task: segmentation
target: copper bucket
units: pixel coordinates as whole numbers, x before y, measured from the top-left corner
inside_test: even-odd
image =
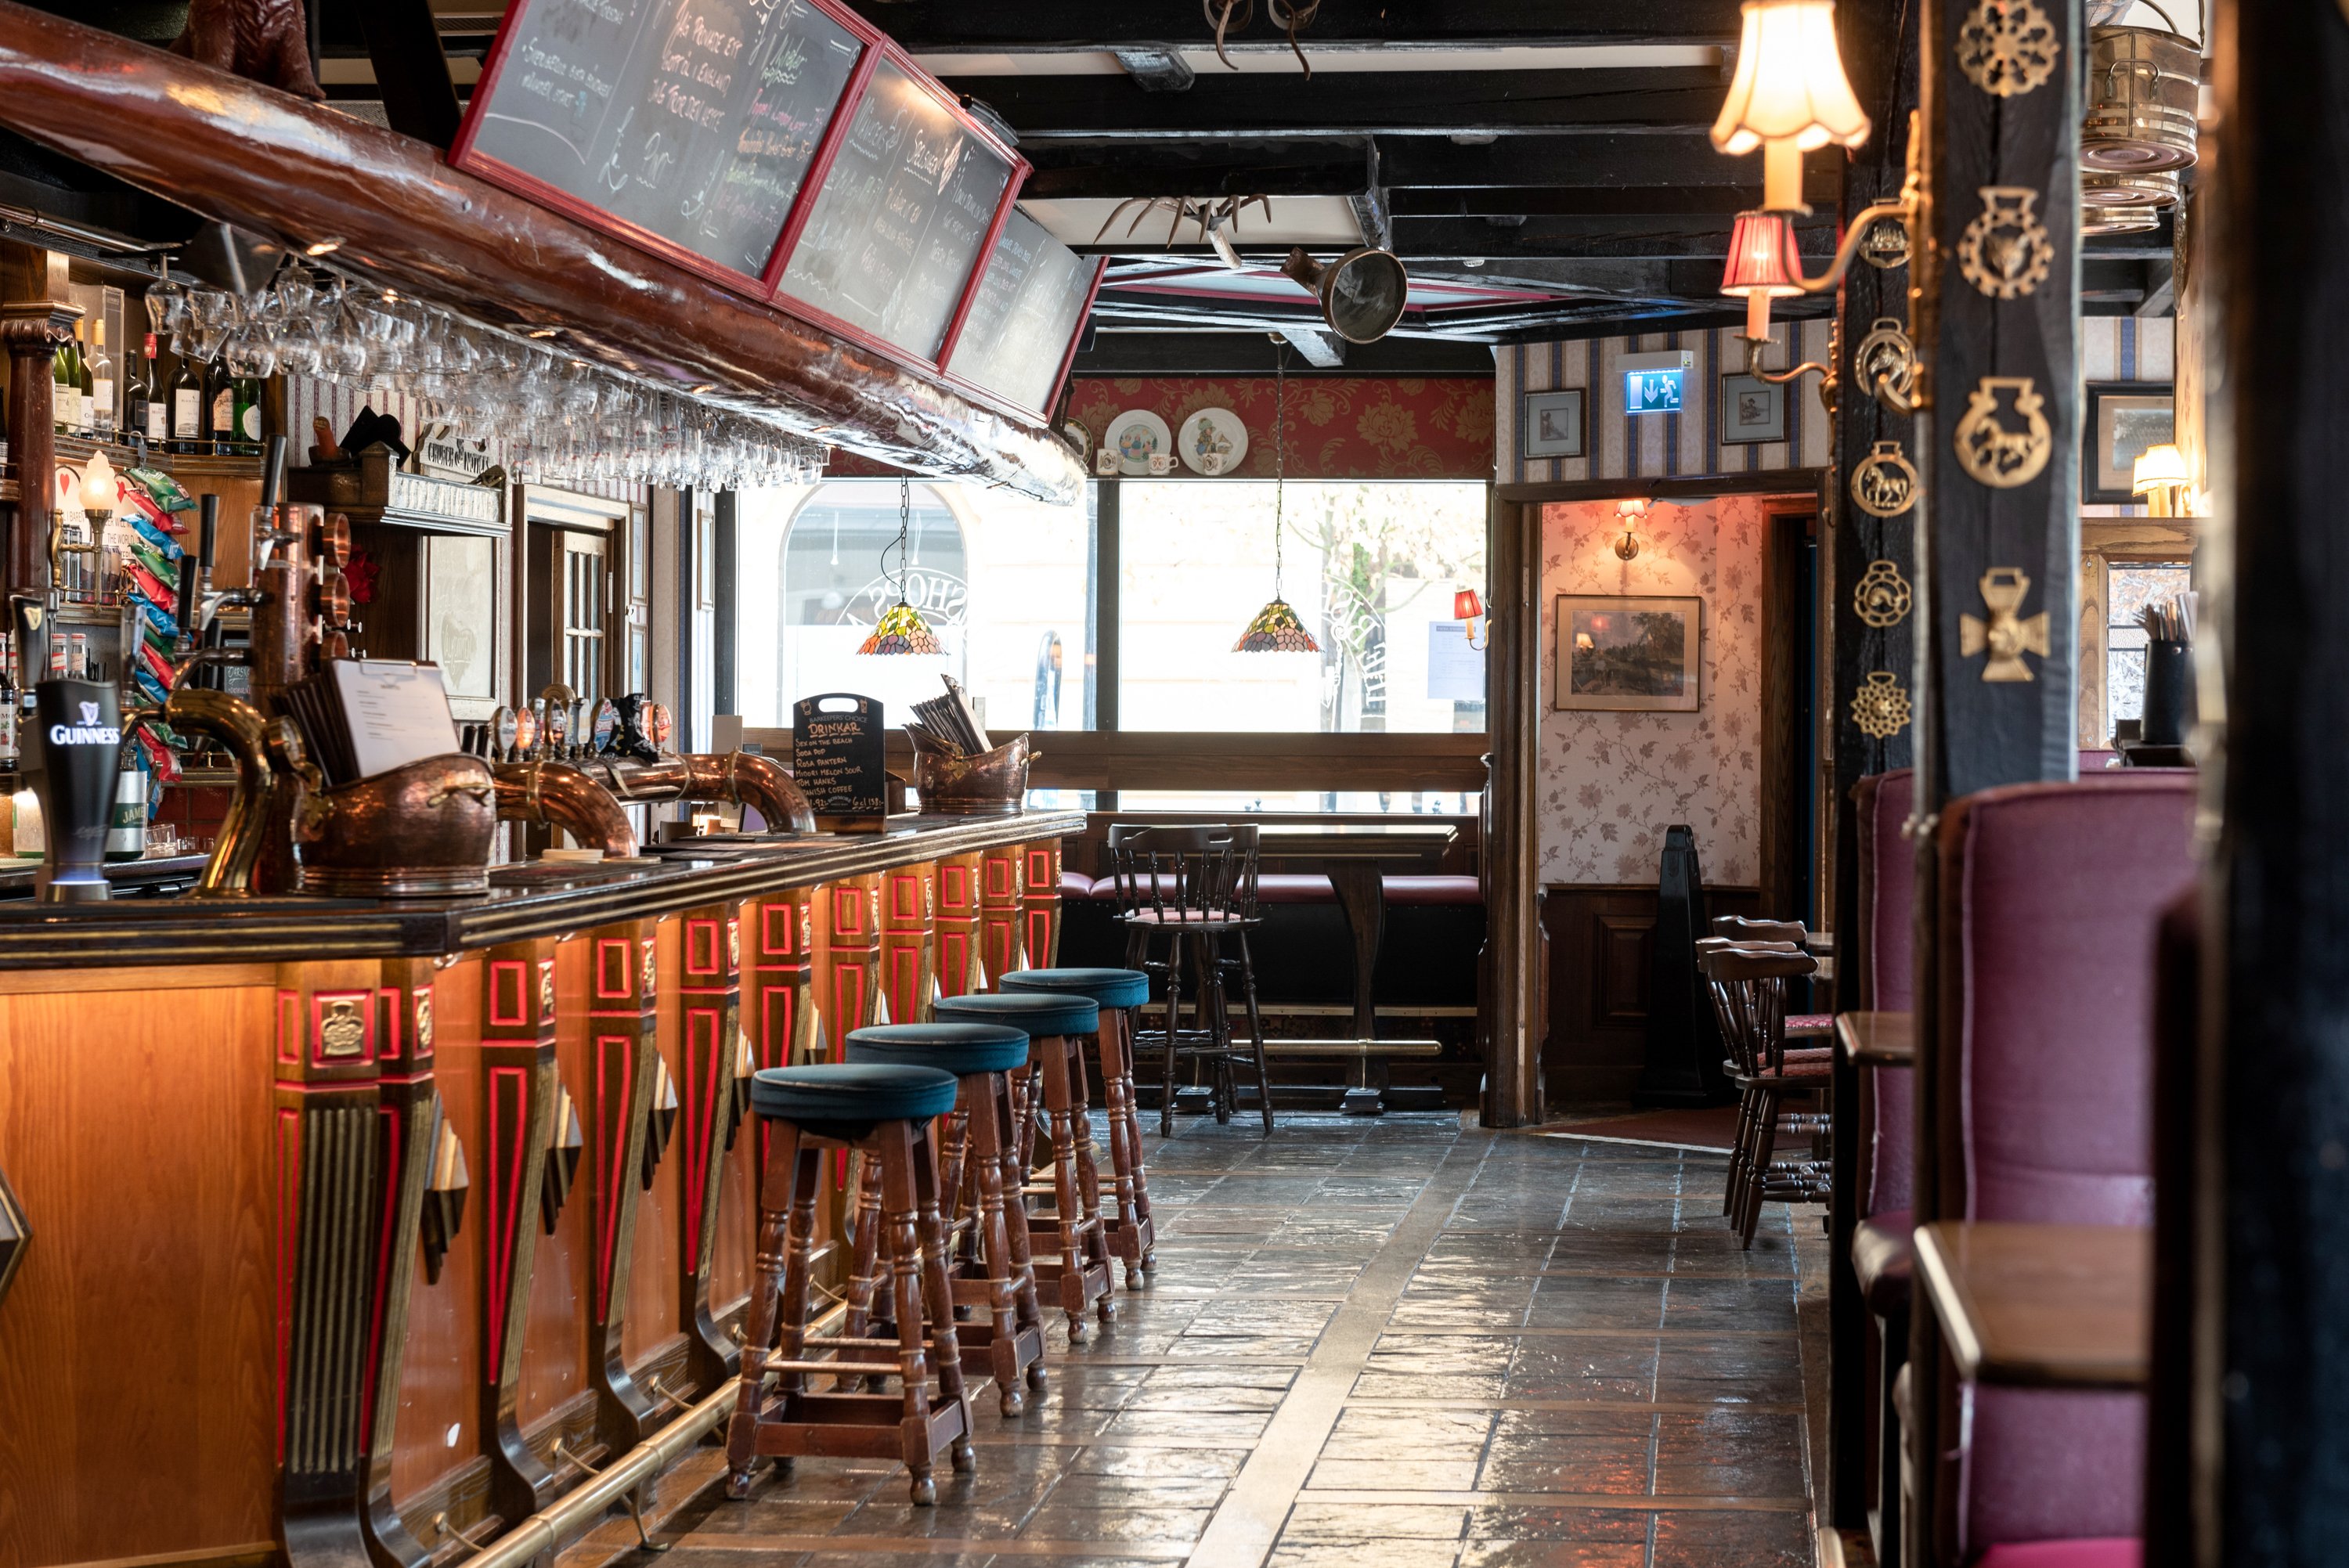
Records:
[[[988,751],[973,756],[932,738],[919,731],[909,729],[916,750],[914,784],[923,813],[961,816],[1016,816],[1023,810],[1030,768],[1035,755],[1025,733]]]
[[[488,864],[497,820],[495,786],[489,764],[468,754],[449,754],[427,758],[305,797],[295,831],[301,857],[301,892],[345,897],[390,898],[460,896],[488,892]]]
[[[2199,50],[2191,40],[2158,28],[2104,26],[2091,29],[2086,90],[2090,104],[2083,123],[2079,156],[2084,173],[2145,173],[2182,169],[2197,162]]]

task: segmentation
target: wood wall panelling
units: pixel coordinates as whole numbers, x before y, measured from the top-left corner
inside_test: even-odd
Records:
[[[1025,966],[1024,936],[1025,858],[1018,845],[985,851],[981,858],[979,886],[980,921],[979,939],[981,962],[988,991],[999,990],[1002,974]]]
[[[595,929],[574,943],[585,961],[585,1060],[577,1092],[587,1141],[579,1176],[588,1219],[585,1298],[585,1360],[589,1380],[597,1393],[596,1437],[606,1450],[621,1453],[656,1428],[656,1401],[636,1385],[626,1366],[626,1326],[650,1114],[659,1080],[657,1017],[657,986],[655,921],[630,921]]]
[[[936,967],[940,995],[953,997],[984,988],[984,972],[979,966],[979,885],[982,856],[975,853],[945,858],[937,862]]]
[[[824,884],[815,892],[817,998],[833,1060],[841,1060],[847,1033],[872,1023],[881,983],[880,876],[876,874],[843,879]]]
[[[719,903],[699,907],[682,915],[679,978],[673,995],[680,1021],[682,1107],[676,1153],[682,1182],[678,1283],[680,1325],[689,1342],[688,1373],[698,1388],[711,1388],[731,1374],[740,1352],[719,1327],[711,1310],[711,1290],[726,1156],[741,1112],[738,1083],[743,1064],[739,1018],[740,935],[737,905]]]
[[[131,973],[83,971],[97,990],[0,993],[0,1161],[26,1211],[33,1234],[0,1315],[0,1568],[243,1548],[274,1538],[276,1198],[266,1129],[272,1121],[274,984],[254,985],[237,965],[234,985],[188,985],[161,993],[140,992]],[[124,1456],[137,1455],[137,1484],[93,1486],[88,1477],[125,1475]]]
[[[882,875],[880,891],[881,987],[891,1023],[912,1023],[927,1019],[936,971],[934,934],[936,901],[936,867],[929,862],[892,869]]]
[[[682,916],[661,918],[654,934],[657,974],[655,1042],[676,1106],[668,1115],[669,1131],[649,1183],[642,1187],[622,1339],[626,1363],[636,1382],[658,1400],[685,1399],[692,1389],[689,1378],[664,1378],[660,1387],[652,1387],[653,1367],[678,1358],[685,1344],[677,1288],[682,1248],[683,1160],[682,1104],[685,1088],[682,1009],[669,1001],[682,982]]]
[[[523,1365],[541,1233],[540,1194],[556,1097],[556,945],[551,938],[493,946],[484,958],[475,1183],[483,1230],[481,1418],[491,1464],[490,1508],[508,1522],[529,1515],[553,1499],[556,1478],[524,1439],[522,1409]]]
[[[1542,1068],[1551,1108],[1617,1104],[1628,1101],[1643,1068],[1652,965],[1652,935],[1658,911],[1657,889],[1651,886],[1550,885],[1541,905],[1548,939],[1548,1032],[1542,1049]],[[1707,916],[1757,913],[1762,901],[1755,888],[1706,888]]]
[[[1023,846],[1025,891],[1023,896],[1024,930],[1023,944],[1028,965],[1041,969],[1057,964],[1061,921],[1061,846],[1059,839],[1032,842]]]
[[[380,964],[378,1032],[383,1043],[379,1089],[385,1179],[369,1373],[363,1419],[367,1435],[364,1515],[367,1538],[378,1558],[407,1568],[423,1568],[429,1553],[404,1526],[392,1501],[392,1461],[397,1437],[399,1402],[419,1272],[421,1212],[442,1113],[436,1082],[439,1035],[435,1004],[435,960],[392,959]]]

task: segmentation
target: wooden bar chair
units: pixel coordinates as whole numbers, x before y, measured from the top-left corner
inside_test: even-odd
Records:
[[[1229,1122],[1237,1106],[1234,1066],[1247,1066],[1255,1076],[1265,1134],[1270,1136],[1275,1124],[1260,1018],[1255,1006],[1252,968],[1247,960],[1246,933],[1262,922],[1255,903],[1257,872],[1255,850],[1238,844],[1228,825],[1162,826],[1112,824],[1108,840],[1116,920],[1127,934],[1126,965],[1164,984],[1167,1016],[1154,1043],[1149,1034],[1137,1031],[1136,1054],[1154,1045],[1162,1052],[1161,1136],[1172,1136],[1175,1085],[1182,1060],[1206,1064],[1213,1109],[1218,1122]],[[1233,1039],[1226,990],[1226,942],[1233,944],[1249,1008],[1252,1037],[1245,1044]],[[1187,983],[1194,995],[1192,1027],[1182,1026],[1182,997]]]
[[[1739,1116],[1723,1202],[1723,1213],[1728,1217],[1738,1212],[1747,1153],[1751,1146],[1750,1118],[1758,1104],[1757,1098],[1740,1094]],[[1781,940],[1758,940],[1742,943],[1729,936],[1717,935],[1698,939],[1692,946],[1701,970],[1706,954],[1730,949],[1795,954],[1805,951],[1798,942]],[[1778,1131],[1816,1138],[1823,1130],[1821,1117],[1789,1111],[1780,1109]],[[1823,1063],[1832,1067],[1832,1047],[1795,1046],[1789,1041],[1783,1056],[1789,1067]],[[1722,992],[1708,980],[1706,986],[1727,1049],[1729,1023]],[[1733,1058],[1723,1062],[1724,1075],[1734,1080],[1736,1069]]]
[[[1140,1288],[1143,1274],[1154,1268],[1154,1234],[1133,1078],[1133,1044],[1137,1010],[1148,998],[1148,975],[1141,971],[1118,968],[1052,968],[1007,972],[1000,983],[1004,992],[1089,996],[1102,1015],[1098,1043],[1114,1188],[1114,1215],[1106,1221],[1112,1251],[1123,1262],[1127,1289]]]
[[[901,1459],[911,1473],[911,1499],[919,1507],[936,1503],[935,1458],[944,1449],[958,1473],[976,1468],[935,1161],[926,1128],[956,1102],[957,1080],[947,1072],[919,1067],[839,1064],[762,1070],[752,1078],[751,1101],[771,1133],[762,1181],[756,1273],[747,1315],[739,1396],[727,1439],[728,1495],[746,1498],[760,1459],[773,1458],[786,1476],[796,1455],[843,1455]],[[809,1338],[810,1258],[827,1150],[853,1150],[873,1162],[883,1193],[877,1252],[892,1273],[895,1336]],[[897,1394],[866,1391],[865,1380],[895,1377],[902,1385]]]
[[[1743,946],[1752,946],[1758,943],[1789,943],[1798,951],[1810,951],[1811,935],[1801,922],[1771,920],[1756,917],[1725,915],[1714,917],[1710,923],[1713,934]],[[1785,1024],[1788,1039],[1830,1039],[1835,1023],[1831,1013],[1794,1013],[1787,1016]]]
[[[1041,1395],[1047,1384],[1042,1332],[1019,1164],[1009,1075],[1029,1064],[1030,1043],[1025,1031],[1006,1026],[933,1022],[873,1026],[851,1032],[845,1043],[846,1061],[934,1068],[954,1074],[959,1086],[953,1119],[959,1131],[943,1141],[948,1195],[968,1193],[973,1260],[969,1272],[957,1271],[952,1283],[956,1305],[985,1312],[958,1325],[958,1340],[965,1372],[994,1377],[1002,1416],[1019,1417],[1028,1406],[1021,1384]],[[867,1333],[878,1268],[882,1211],[880,1181],[860,1181],[844,1330],[853,1336]]]
[[[1750,1249],[1764,1202],[1822,1202],[1829,1193],[1826,1174],[1815,1161],[1774,1168],[1780,1106],[1789,1094],[1823,1095],[1831,1083],[1829,1063],[1817,1060],[1788,1061],[1785,1034],[1785,1002],[1787,981],[1809,976],[1817,965],[1806,953],[1730,946],[1700,955],[1730,1052],[1729,1071],[1741,1094],[1742,1124],[1738,1149],[1732,1158],[1732,1218],[1744,1247]]]
[[[1085,1308],[1092,1305],[1104,1325],[1113,1319],[1108,1236],[1101,1216],[1100,1184],[1088,1114],[1086,1073],[1080,1040],[1101,1030],[1100,1007],[1088,996],[1028,992],[999,992],[940,999],[933,1007],[937,1021],[1007,1026],[1026,1032],[1031,1043],[1023,1088],[1015,1096],[1020,1136],[1014,1145],[1021,1171],[1027,1170],[1027,1134],[1040,1099],[1048,1119],[1052,1153],[1051,1185],[1032,1190],[1035,1196],[1049,1192],[1055,1202],[1050,1218],[1031,1212],[1027,1219],[1038,1253],[1032,1264],[1039,1286],[1057,1286],[1068,1321],[1071,1344],[1086,1339]]]

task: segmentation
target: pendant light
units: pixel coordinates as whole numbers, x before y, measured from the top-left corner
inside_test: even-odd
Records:
[[[879,619],[872,634],[856,651],[861,655],[932,655],[942,651],[936,636],[919,613],[905,598],[904,576],[910,528],[910,480],[900,478],[900,531],[895,545],[899,557],[896,602]],[[883,555],[885,572],[887,550],[885,545]]]
[[[1276,500],[1275,531],[1276,563],[1274,597],[1256,614],[1234,646],[1234,652],[1319,654],[1320,648],[1294,610],[1281,596],[1283,542],[1285,462],[1285,365],[1287,344],[1276,346],[1276,427],[1275,437]]]

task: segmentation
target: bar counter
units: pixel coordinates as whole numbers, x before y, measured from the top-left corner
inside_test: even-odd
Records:
[[[405,1568],[464,1555],[570,1494],[720,1387],[740,1362],[734,1330],[750,1280],[755,1145],[746,1089],[755,1068],[833,1057],[846,1030],[1050,960],[1058,941],[1060,840],[1083,829],[1078,812],[894,820],[888,833],[678,848],[624,863],[502,869],[484,897],[410,903],[157,898],[92,906],[0,905],[0,1568],[144,1560],[191,1564],[323,1560]],[[819,1222],[833,1234],[843,1170]]]

